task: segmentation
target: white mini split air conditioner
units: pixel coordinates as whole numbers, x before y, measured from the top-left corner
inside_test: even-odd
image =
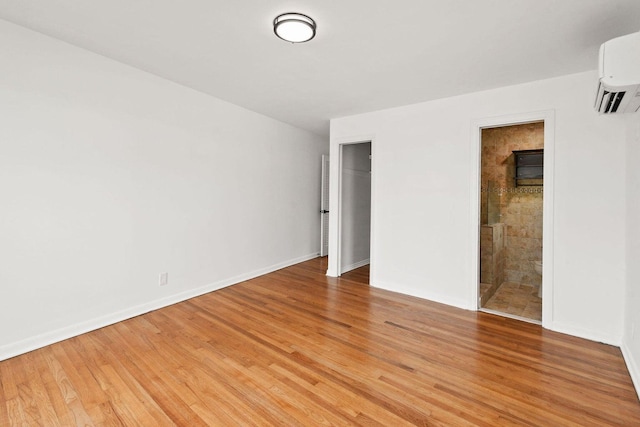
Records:
[[[640,108],[640,32],[609,40],[601,45],[599,53],[599,81],[597,95],[594,108],[601,114],[624,113],[637,112]]]

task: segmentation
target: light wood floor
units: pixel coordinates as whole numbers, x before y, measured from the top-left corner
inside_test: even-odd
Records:
[[[92,332],[0,363],[0,425],[128,425],[132,426],[339,425],[394,426],[409,425],[452,426],[571,426],[640,425],[640,404],[618,348],[543,330],[540,326],[483,313],[471,312],[368,287],[368,271],[366,267],[336,279],[325,278],[326,260],[317,259]]]

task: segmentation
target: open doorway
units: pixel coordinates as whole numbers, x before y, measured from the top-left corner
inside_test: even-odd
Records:
[[[544,120],[529,123],[483,128],[481,132],[480,213],[480,249],[479,309],[540,324],[542,320],[542,267],[543,237],[544,161]]]
[[[546,328],[553,328],[554,296],[554,177],[555,164],[554,160],[555,142],[555,110],[544,110],[540,111],[501,116],[489,117],[472,122],[471,140],[472,144],[470,171],[473,178],[471,182],[471,229],[471,263],[472,279],[469,283],[470,308],[481,310],[480,292],[479,285],[481,276],[480,267],[480,241],[481,173],[480,154],[481,148],[481,138],[483,129],[540,122],[544,122],[544,150],[543,154],[544,170],[543,224],[542,239],[543,252],[542,257],[542,326]]]
[[[340,242],[339,271],[341,275],[370,264],[371,238],[371,142],[341,145],[340,180]]]
[[[331,213],[329,217],[329,253],[327,263],[327,276],[347,278],[353,274],[365,274],[367,278],[366,282],[370,283],[375,278],[375,184],[373,177],[375,158],[375,146],[373,138],[352,140],[342,140],[331,147],[331,174],[330,187]]]

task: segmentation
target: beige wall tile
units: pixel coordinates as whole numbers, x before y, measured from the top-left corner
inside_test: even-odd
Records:
[[[488,218],[490,193],[486,190],[491,182],[492,187],[503,190],[496,194],[497,206],[500,210],[500,222],[505,224],[503,237],[496,240],[495,230],[491,230],[492,241],[488,239],[489,235],[483,228],[481,242],[481,253],[490,254],[491,258],[481,256],[481,271],[490,272],[492,281],[510,281],[540,286],[541,278],[534,270],[532,261],[542,259],[542,226],[543,220],[542,211],[543,195],[539,187],[516,187],[513,178],[515,169],[513,151],[519,150],[544,148],[544,126],[542,122],[522,125],[488,129],[483,130],[481,154],[482,160],[481,187],[486,191],[481,191],[481,222],[486,225]],[[497,242],[505,246],[503,250],[498,250]],[[490,267],[484,268],[482,264],[491,263]]]

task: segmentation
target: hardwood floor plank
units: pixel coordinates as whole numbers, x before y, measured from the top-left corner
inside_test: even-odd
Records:
[[[72,414],[74,424],[77,426],[93,426],[94,422],[87,413],[81,401],[81,397],[78,393],[69,379],[60,362],[63,342],[61,345],[53,345],[54,353],[46,358],[50,369],[58,387],[59,392],[66,405]]]
[[[408,425],[453,426],[597,426],[640,425],[640,405],[619,349],[542,329],[538,326],[479,312],[466,311],[368,286],[368,265],[337,278],[326,278],[326,258],[311,260],[29,353],[0,362],[0,425],[66,425],[291,426],[323,425],[399,426]]]
[[[22,407],[21,401],[16,398],[12,399],[8,399],[5,403],[5,406],[7,411],[6,415],[9,421],[8,425],[13,426],[28,426],[29,422],[27,418],[27,415]]]
[[[38,373],[41,379],[49,400],[54,411],[58,422],[62,426],[74,425],[73,415],[62,396],[56,380],[48,362],[48,357],[52,357],[52,353],[50,348],[44,348],[33,352],[34,357],[36,357],[36,363],[38,367]]]
[[[34,413],[37,412],[38,414],[37,418],[40,425],[49,426],[60,426],[53,404],[50,399],[44,383],[44,378],[41,374],[40,369],[46,362],[39,358],[39,352],[32,352],[25,355],[25,365],[27,369],[29,379],[28,386],[31,392],[30,401],[30,405]]]
[[[2,370],[0,370],[0,426],[10,425],[9,416],[9,409],[6,404],[8,400],[5,393],[4,389],[5,387],[5,383],[8,383],[9,378],[5,378],[2,374]],[[0,368],[2,367],[0,364]]]
[[[101,415],[101,422],[97,423],[100,427],[121,427],[125,425],[120,419],[117,414],[113,407],[111,402],[104,402],[97,406],[96,410],[100,411]]]

